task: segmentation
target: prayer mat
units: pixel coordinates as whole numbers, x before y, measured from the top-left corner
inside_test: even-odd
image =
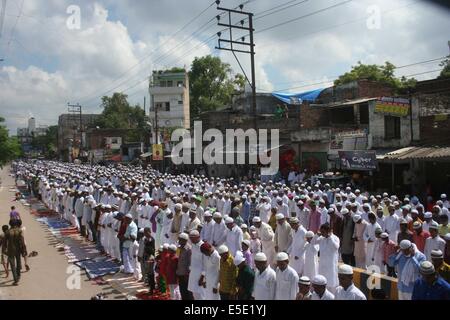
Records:
[[[100,258],[86,260],[77,262],[74,264],[85,270],[89,278],[89,279],[93,279],[107,275],[116,273],[120,271],[120,265],[112,260],[107,258],[99,257]]]

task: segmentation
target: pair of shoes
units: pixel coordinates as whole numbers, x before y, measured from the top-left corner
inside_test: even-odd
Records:
[[[25,265],[26,269],[26,271],[30,271],[30,269],[29,265]]]
[[[14,282],[13,285],[14,286],[18,286],[18,282]]]

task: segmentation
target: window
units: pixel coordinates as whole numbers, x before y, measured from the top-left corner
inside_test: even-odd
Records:
[[[167,81],[167,87],[173,87],[173,81]]]
[[[177,83],[177,87],[182,87],[184,85],[183,82],[184,81],[178,81]]]
[[[170,111],[170,102],[165,102],[165,111]]]
[[[178,105],[183,105],[183,101],[181,99],[179,102],[178,100]]]
[[[166,87],[166,81],[160,81],[160,87]]]
[[[159,102],[158,102],[155,104],[156,110],[162,110],[163,108],[163,103]]]
[[[385,116],[384,120],[385,128],[385,139],[399,139],[401,138],[400,127],[400,117],[390,116]]]

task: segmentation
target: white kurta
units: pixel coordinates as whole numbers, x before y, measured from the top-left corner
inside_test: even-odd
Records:
[[[338,286],[338,276],[337,272],[338,266],[339,251],[340,241],[338,237],[332,234],[327,238],[321,236],[319,237],[315,236],[313,242],[319,245],[320,255],[319,264],[319,268],[318,272],[322,275],[327,279],[327,287],[334,288]]]
[[[255,273],[254,288],[252,296],[253,296],[255,300],[275,300],[276,280],[276,273],[270,266],[266,266],[268,267],[261,273],[257,269]]]
[[[292,229],[288,222],[285,221],[282,225],[281,225],[277,223],[277,227],[275,233],[275,246],[278,246],[278,252],[286,252],[291,245],[292,243]]]
[[[212,244],[213,238],[212,240],[213,228],[215,223],[212,219],[210,222],[204,224],[204,225],[201,231],[201,236],[202,240]]]
[[[335,298],[335,296],[330,292],[326,289],[322,297],[318,297],[320,296],[315,292],[312,293],[312,297],[311,300],[334,300]]]
[[[304,247],[304,262],[303,271],[302,275],[308,277],[312,280],[318,273],[318,256],[319,246],[308,242],[305,242]]]
[[[225,243],[227,236],[227,230],[228,230],[222,219],[221,223],[215,223],[212,229],[212,244],[216,246],[216,247],[220,246]]]
[[[335,300],[367,300],[366,296],[357,288],[352,284],[352,285],[345,290],[342,286],[339,286],[336,290]]]
[[[220,300],[220,296],[218,292],[213,294],[213,289],[218,289],[219,278],[220,260],[220,255],[215,249],[211,255],[212,256],[204,256],[205,264],[205,280],[206,284],[205,295],[205,300]]]
[[[434,250],[440,250],[443,252],[447,252],[445,251],[446,245],[446,241],[442,239],[438,234],[435,238],[430,237],[426,239],[424,251],[425,256],[428,261],[431,261],[431,251]]]
[[[243,234],[242,229],[235,225],[230,231],[228,228],[226,239],[226,243],[225,243],[229,250],[232,256],[234,257],[237,251],[241,251],[242,249]]]
[[[266,223],[261,223],[261,227],[258,230],[258,234],[261,240],[263,254],[264,252],[266,256],[270,265],[274,264],[275,257],[276,251],[275,253],[274,233],[272,228]]]
[[[298,283],[299,277],[296,271],[292,267],[289,266],[283,271],[277,268],[276,275],[276,287],[275,300],[295,300],[298,292]]]
[[[296,270],[299,275],[303,274],[303,270],[305,259],[305,251],[304,253],[305,245],[305,238],[306,230],[303,226],[299,226],[297,231],[292,230],[293,232],[293,238],[292,243],[290,247],[287,251],[290,257],[290,264],[293,269]]]
[[[264,223],[268,223],[271,215],[271,205],[268,203],[262,203],[257,206],[257,210],[259,211],[259,216],[262,222]]]
[[[205,295],[203,287],[198,284],[199,281],[202,274],[204,274],[204,268],[205,264],[204,261],[205,256],[201,253],[200,248],[204,241],[200,241],[196,244],[192,244],[191,255],[191,263],[188,284],[188,290],[195,294],[202,300],[204,300]]]

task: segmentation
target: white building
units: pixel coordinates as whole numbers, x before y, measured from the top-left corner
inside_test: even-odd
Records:
[[[161,137],[166,129],[183,128],[189,128],[190,124],[189,83],[188,73],[185,71],[169,70],[167,71],[154,71],[151,80],[149,88],[150,98],[150,108],[149,117],[153,127],[153,134],[155,129],[155,118],[157,118],[160,137]],[[157,141],[153,140],[154,144]],[[160,138],[159,142],[162,142]]]

